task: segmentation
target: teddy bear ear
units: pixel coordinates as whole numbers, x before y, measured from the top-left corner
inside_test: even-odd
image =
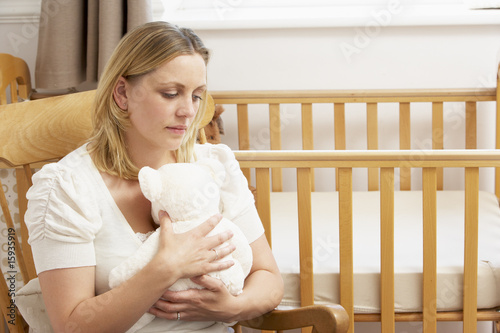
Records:
[[[161,179],[160,172],[156,170],[149,167],[143,167],[139,172],[138,177],[141,190],[146,198],[151,201],[155,201],[159,200],[162,190],[162,184]]]
[[[219,185],[222,184],[226,177],[226,172],[224,167],[222,163],[214,159],[208,158],[203,158],[196,161],[197,164],[206,168],[207,168],[211,175],[217,182]]]

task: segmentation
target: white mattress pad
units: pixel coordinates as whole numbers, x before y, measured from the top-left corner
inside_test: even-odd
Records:
[[[395,242],[395,312],[405,312],[422,311],[422,269],[423,265],[422,214],[422,191],[396,191],[394,196]],[[379,192],[353,192],[353,218],[354,304],[356,313],[380,313],[380,215]],[[460,191],[439,191],[437,195],[437,272],[437,307],[438,311],[450,311],[462,309],[463,289],[462,283],[464,252],[464,193]],[[338,192],[313,192],[312,197],[313,244],[314,295],[316,304],[339,303],[339,250],[338,221]],[[273,251],[285,282],[285,295],[281,304],[283,308],[300,306],[300,294],[297,201],[295,192],[271,193],[271,211]],[[478,308],[489,308],[500,306],[500,208],[495,194],[479,192],[479,254],[478,277]]]

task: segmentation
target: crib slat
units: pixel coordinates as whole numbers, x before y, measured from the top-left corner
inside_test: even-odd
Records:
[[[335,142],[335,150],[346,150],[345,119],[345,103],[334,103],[334,120]]]
[[[281,132],[280,109],[280,105],[275,103],[269,105],[269,115],[270,137],[270,150],[281,150]],[[282,168],[272,168],[272,190],[278,192],[282,191]]]
[[[339,182],[337,183],[339,186],[339,235],[343,235],[339,239],[339,250],[340,256],[339,260],[340,272],[340,303],[344,308],[350,317],[349,333],[354,333],[354,314],[353,259],[353,241],[352,188],[352,168],[338,168]]]
[[[345,150],[346,148],[345,122],[345,103],[334,103],[334,128],[335,150]],[[338,168],[336,171],[336,190],[338,191],[339,185],[338,187],[339,182],[338,175]]]
[[[367,103],[367,148],[370,150],[378,150],[378,114],[377,103]],[[379,189],[379,185],[378,168],[368,168],[368,191],[376,191]]]
[[[310,150],[314,149],[313,138],[313,128],[312,107],[312,103],[301,103],[302,129],[302,150]]]
[[[443,102],[433,102],[432,105],[432,149],[437,149],[441,150],[444,148],[443,135],[444,131],[443,118]],[[443,190],[443,168],[437,168],[437,190]]]
[[[437,250],[437,209],[436,202],[437,180],[437,172],[436,168],[422,168],[423,208],[423,332],[430,333],[435,333],[437,326],[437,313],[436,309],[437,289],[436,279],[437,275],[437,260],[436,256]]]
[[[312,107],[312,103],[301,103],[302,129],[302,150],[314,150],[313,137],[313,126]],[[314,192],[315,188],[314,173],[314,168],[311,171],[311,186],[312,186],[311,190]]]
[[[272,249],[272,239],[271,218],[270,195],[270,183],[269,168],[255,168],[256,178],[256,186],[258,194],[256,200],[258,213],[264,227],[265,231],[265,235],[269,245]],[[272,333],[272,331],[261,330],[261,333]],[[241,327],[240,330],[241,333]]]
[[[380,296],[381,302],[381,323],[382,333],[395,332],[394,294],[394,169],[385,167],[380,169],[381,178],[380,191],[380,211],[381,225],[380,229],[381,245],[381,292]]]
[[[477,293],[478,249],[478,202],[479,180],[479,168],[475,167],[467,167],[465,170],[465,228],[464,261],[464,279],[463,283],[464,297],[463,302],[464,306],[463,333],[473,333],[477,332]]]
[[[272,248],[271,218],[270,181],[269,168],[255,168],[256,178],[256,184],[257,192],[256,201],[258,213],[263,225],[265,230],[265,234],[269,244]]]
[[[311,199],[311,187],[310,168],[297,168],[297,193],[298,207],[299,241],[300,265],[300,279],[301,301],[301,306],[305,306],[314,304],[313,271],[312,235],[312,222]]]
[[[248,104],[238,104],[237,107],[238,136],[239,148],[241,150],[249,150],[250,146],[249,126],[248,115]],[[250,184],[251,179],[250,169],[246,168],[242,168],[242,171]]]
[[[466,102],[466,149],[477,149],[477,106],[475,102]]]
[[[406,150],[411,149],[411,136],[410,113],[410,103],[400,103],[399,106],[400,107],[399,114],[399,122],[400,126],[399,130],[400,142],[400,150]],[[411,168],[400,168],[400,190],[411,190]]]

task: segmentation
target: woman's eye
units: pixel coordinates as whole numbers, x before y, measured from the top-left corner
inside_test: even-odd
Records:
[[[163,96],[167,98],[174,98],[179,94],[177,93],[163,93]]]
[[[193,98],[194,101],[202,101],[203,100],[201,96],[198,96],[194,95]]]

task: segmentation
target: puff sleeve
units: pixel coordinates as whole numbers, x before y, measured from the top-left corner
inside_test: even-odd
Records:
[[[89,184],[81,174],[74,172],[70,167],[54,163],[45,166],[33,176],[33,185],[27,193],[28,207],[25,218],[29,233],[29,242],[32,247],[36,269],[38,273],[47,270],[72,267],[93,266],[96,262],[93,241],[102,224],[98,206],[93,196],[90,192]]]
[[[223,164],[226,172],[226,176],[221,187],[221,209],[222,215],[230,220],[237,225],[244,233],[249,243],[253,242],[265,232],[255,206],[254,197],[252,193],[249,189],[247,180],[241,171],[239,164],[230,148],[223,144],[204,144],[200,146],[202,156],[216,159]],[[197,152],[197,156],[200,157],[200,152]]]

